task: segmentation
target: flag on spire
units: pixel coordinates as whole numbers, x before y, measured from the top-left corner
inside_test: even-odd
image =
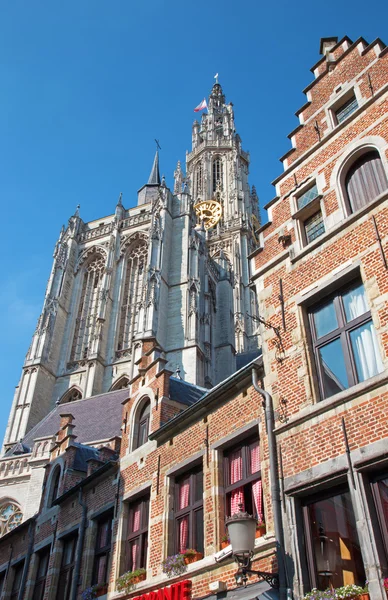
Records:
[[[202,110],[207,109],[207,105],[206,98],[204,98],[202,102],[195,108],[194,107],[194,112],[198,112]]]

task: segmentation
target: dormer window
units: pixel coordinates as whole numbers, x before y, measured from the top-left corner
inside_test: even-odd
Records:
[[[301,242],[303,246],[306,246],[325,233],[324,219],[321,207],[321,196],[318,190],[317,184],[313,183],[302,191],[295,199],[296,210],[292,217],[298,221],[298,226]]]
[[[55,469],[51,479],[50,488],[48,499],[48,507],[51,507],[53,503],[56,499],[58,496],[59,488],[59,484],[60,480],[61,470],[59,466],[58,465]]]
[[[342,123],[346,118],[356,111],[358,107],[358,103],[354,93],[347,101],[334,111],[336,122],[338,124]]]
[[[317,185],[315,183],[314,185],[310,187],[302,194],[297,198],[297,205],[298,209],[300,209],[304,208],[308,204],[317,198],[319,194],[318,193]]]

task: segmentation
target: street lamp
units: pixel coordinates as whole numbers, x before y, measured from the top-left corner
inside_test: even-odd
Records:
[[[271,573],[253,570],[250,567],[255,543],[256,519],[252,516],[242,510],[242,504],[240,504],[238,512],[234,514],[226,520],[226,524],[231,545],[233,555],[239,567],[235,577],[237,585],[244,584],[245,588],[248,580],[248,575],[253,574],[259,576],[268,583],[272,588],[279,588],[279,577],[277,573]]]

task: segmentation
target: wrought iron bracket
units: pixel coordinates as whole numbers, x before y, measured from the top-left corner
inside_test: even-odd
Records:
[[[240,567],[235,576],[237,583],[240,578],[245,588],[247,585],[248,575],[255,575],[259,577],[265,581],[273,588],[278,589],[279,587],[279,577],[278,573],[270,573],[261,571],[253,570],[249,568],[244,567]]]

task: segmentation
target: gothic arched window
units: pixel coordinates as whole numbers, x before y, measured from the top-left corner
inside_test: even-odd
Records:
[[[201,162],[200,161],[197,165],[196,170],[196,192],[197,196],[201,195],[203,190],[203,167]]]
[[[23,516],[20,507],[14,502],[8,500],[1,503],[0,506],[0,537],[11,531],[15,528],[22,522]]]
[[[377,150],[371,150],[366,153],[362,154],[351,166],[345,178],[345,183],[347,199],[349,203],[351,212],[355,212],[357,210],[373,201],[378,195],[388,189],[388,183],[386,174],[379,154]]]
[[[81,296],[76,323],[71,354],[71,360],[80,360],[87,357],[94,336],[96,332],[98,319],[98,314],[101,298],[101,290],[103,273],[105,265],[105,259],[100,253],[96,252],[83,269],[83,275]]]
[[[115,391],[128,388],[130,380],[128,376],[124,375],[123,375],[112,385],[110,391]]]
[[[81,399],[82,399],[82,393],[78,388],[72,387],[62,396],[58,403],[61,404],[77,401]]]
[[[138,448],[147,442],[148,438],[149,431],[150,417],[151,405],[148,399],[142,406],[138,412],[135,418],[134,428],[134,432],[133,449]]]
[[[148,250],[145,241],[141,241],[136,245],[131,247],[127,254],[123,294],[120,312],[120,317],[117,349],[120,351],[130,347],[133,337],[138,332],[138,321],[140,306],[142,299],[144,287],[145,273],[145,266]]]
[[[215,192],[217,188],[217,184],[219,181],[220,187],[221,191],[222,190],[223,180],[223,171],[222,158],[218,157],[214,159],[213,164],[212,182],[212,186],[213,192]]]

